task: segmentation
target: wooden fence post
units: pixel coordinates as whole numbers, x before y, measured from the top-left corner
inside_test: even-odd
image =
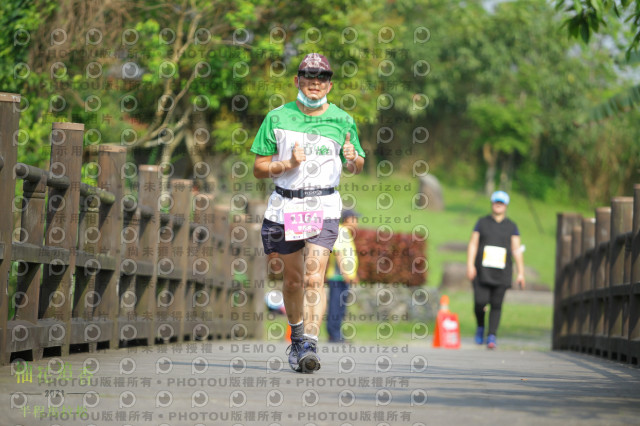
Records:
[[[616,286],[624,283],[625,249],[625,241],[622,239],[618,239],[618,237],[630,231],[632,226],[631,222],[633,205],[633,199],[630,197],[616,197],[612,199],[611,220],[611,233],[610,240],[612,243],[610,247],[610,286]]]
[[[611,225],[611,207],[600,207],[595,209],[596,227],[595,241],[596,240],[594,263],[593,262],[592,273],[594,277],[594,302],[592,308],[592,321],[591,328],[594,341],[593,348],[595,355],[600,355],[607,350],[606,331],[606,318],[608,310],[609,249],[609,245]]]
[[[207,340],[211,333],[209,326],[205,323],[204,312],[211,302],[209,293],[206,288],[205,278],[210,272],[212,265],[201,254],[204,240],[202,225],[204,221],[204,214],[208,204],[209,200],[204,194],[198,194],[193,197],[193,221],[189,222],[188,263],[187,313],[185,323],[186,330],[189,334],[189,338],[195,340]]]
[[[578,290],[580,286],[581,276],[582,234],[581,219],[579,223],[573,227],[570,240],[571,246],[570,250],[571,252],[570,260],[567,264],[569,277],[564,295],[567,321],[567,343],[570,349],[576,350],[579,344],[579,330],[578,317],[580,300],[578,296]]]
[[[165,343],[177,338],[177,334],[176,329],[179,324],[170,315],[171,309],[175,309],[176,297],[175,289],[176,267],[174,260],[170,253],[174,238],[174,220],[169,212],[165,212],[166,208],[173,208],[175,205],[173,194],[165,192],[160,195],[158,210],[161,204],[163,209],[160,215],[160,220],[158,232],[158,252],[155,311],[156,331],[156,338]],[[163,178],[162,173],[160,178]]]
[[[47,228],[45,236],[45,245],[68,251],[68,264],[59,267],[52,265],[44,268],[43,281],[40,296],[39,310],[45,323],[45,330],[42,336],[41,347],[62,346],[61,355],[68,356],[71,333],[71,313],[72,303],[71,292],[72,277],[75,272],[76,247],[78,228],[81,168],[82,164],[84,124],[74,123],[52,123],[50,173],[54,176],[68,176],[71,185],[66,189],[50,188],[48,194],[49,206],[47,214]],[[63,338],[58,339],[54,327],[59,326],[58,322],[62,322],[65,332]]]
[[[200,291],[199,296],[201,303],[200,320],[209,332],[209,339],[223,339],[222,320],[222,313],[220,309],[221,285],[222,279],[218,267],[221,260],[219,250],[221,241],[216,231],[216,223],[214,199],[214,195],[201,193],[194,207],[198,210],[198,222],[200,226],[207,226],[207,234],[205,238],[199,231],[200,247],[200,258],[195,261],[200,265],[206,265],[207,271],[199,284]]]
[[[596,231],[596,222],[595,218],[584,218],[582,224],[582,252],[583,254],[591,252],[587,259],[582,272],[581,284],[579,290],[581,292],[593,290],[593,283],[591,279],[592,275],[591,272],[594,254],[593,251],[596,244],[596,239],[595,235]]]
[[[593,320],[591,317],[592,313],[594,282],[592,273],[595,254],[595,235],[596,223],[595,218],[584,218],[582,225],[582,251],[584,259],[580,268],[580,286],[578,290],[581,297],[578,317],[579,325],[579,348],[581,352],[585,352],[589,351],[593,344],[593,340],[590,325]]]
[[[572,233],[571,243],[572,245],[571,250],[572,276],[571,286],[568,295],[573,296],[578,294],[581,280],[581,265],[576,261],[581,257],[582,253],[582,217],[580,223],[572,228]]]
[[[563,306],[563,300],[565,295],[568,277],[564,268],[570,260],[571,236],[573,228],[580,219],[580,215],[573,213],[559,213],[557,216],[555,276],[554,301],[554,309],[552,345],[553,349],[563,349],[566,344],[567,323],[566,310]]]
[[[232,270],[234,266],[231,254],[230,237],[230,226],[229,222],[230,210],[229,205],[217,204],[213,206],[214,221],[213,225],[214,233],[218,241],[218,255],[215,260],[215,268],[218,272],[216,279],[216,292],[218,296],[215,304],[216,308],[217,320],[219,320],[219,333],[221,338],[230,338],[232,324],[231,317],[231,303],[232,283],[233,275]]]
[[[187,305],[185,298],[187,293],[188,251],[189,238],[190,234],[189,229],[192,201],[192,193],[193,181],[175,179],[170,181],[171,191],[174,203],[171,212],[174,221],[176,221],[173,228],[174,236],[172,246],[172,256],[175,260],[175,267],[181,271],[180,281],[176,283],[174,291],[174,304],[169,311],[169,315],[178,319],[177,331],[178,341],[184,340],[185,326],[184,328]]]
[[[264,315],[266,314],[265,289],[268,280],[267,267],[267,257],[264,253],[262,246],[261,232],[261,223],[254,223],[249,225],[248,230],[250,236],[248,241],[252,252],[250,272],[251,270],[250,283],[250,287],[252,295],[250,309],[256,316],[256,320],[253,325],[253,329],[250,332],[250,336],[255,339],[262,340],[264,337]]]
[[[98,163],[100,167],[100,173],[97,186],[114,194],[114,203],[100,210],[99,227],[100,232],[99,247],[100,253],[113,259],[113,270],[100,271],[95,290],[100,296],[100,300],[94,311],[94,318],[99,318],[105,325],[102,335],[105,341],[109,341],[109,348],[117,350],[119,339],[118,330],[119,304],[118,285],[120,281],[122,253],[122,243],[121,238],[123,227],[123,220],[122,199],[124,195],[124,184],[123,169],[126,159],[126,148],[114,145],[101,145],[99,148]]]
[[[14,142],[19,127],[20,109],[19,111],[20,95],[15,94],[0,93],[0,206],[11,211],[7,217],[0,221],[0,365],[8,364],[10,356],[7,331],[9,306],[8,294],[9,276],[11,271],[12,261],[13,213],[9,206],[13,206],[15,194],[15,177],[13,173],[13,168],[17,161],[17,148]]]
[[[595,237],[596,241],[596,248],[599,254],[596,258],[595,267],[595,289],[603,289],[608,287],[609,269],[609,257],[608,242],[610,241],[611,227],[611,207],[600,207],[595,209],[596,223],[596,233]]]
[[[41,337],[38,325],[40,294],[43,269],[51,268],[51,264],[42,266],[39,260],[28,256],[23,256],[18,247],[13,253],[17,256],[18,267],[16,279],[16,291],[12,301],[15,306],[15,316],[9,327],[12,331],[12,336],[22,328],[28,333],[24,341],[11,341],[11,352],[18,352],[31,349],[33,360],[41,359],[42,353],[40,346]],[[32,180],[23,179],[23,193],[20,207],[21,211],[20,227],[17,231],[20,245],[42,248],[44,239],[46,211],[45,199],[47,190],[47,175],[44,173]],[[62,203],[62,197],[48,200],[52,209]],[[58,252],[57,256],[48,256],[50,261],[63,261],[63,257]],[[61,337],[64,331],[56,329],[56,335]]]
[[[191,296],[190,304],[192,311],[192,319],[188,328],[192,330],[192,334],[194,338],[203,340],[223,337],[217,310],[218,299],[216,281],[218,276],[215,266],[215,249],[216,239],[214,227],[213,204],[214,198],[213,194],[200,193],[194,197],[193,205],[194,211],[193,217],[194,221],[191,225],[191,236],[189,248],[190,253],[189,262],[190,273],[193,281],[188,292]]]
[[[158,232],[160,227],[159,200],[161,190],[159,172],[159,166],[143,165],[139,167],[139,186],[138,190],[139,208],[148,213],[142,214],[146,219],[141,221],[139,231],[139,246],[142,250],[139,254],[140,264],[149,269],[143,281],[139,281],[140,276],[136,277],[136,293],[138,302],[135,310],[137,318],[142,320],[139,326],[139,332],[142,331],[142,338],[147,338],[147,345],[153,345],[156,337],[155,321],[158,250]]]
[[[633,199],[629,197],[616,197],[612,199],[611,220],[611,233],[609,251],[610,262],[609,291],[609,306],[607,318],[607,334],[609,343],[608,354],[610,358],[618,360],[625,359],[628,352],[628,313],[630,297],[630,288],[625,281],[625,265],[626,239],[625,234],[631,231],[632,225]]]
[[[208,296],[209,303],[203,307],[202,316],[204,322],[210,330],[211,334],[217,338],[225,338],[224,331],[223,331],[220,293],[218,284],[220,277],[216,267],[216,249],[218,242],[218,237],[215,232],[215,195],[209,194],[201,194],[203,204],[200,216],[201,233],[201,262],[205,263],[210,267],[204,279],[203,290]]]
[[[193,238],[193,230],[192,226],[195,221],[196,212],[195,207],[197,195],[192,195],[190,206],[190,212],[193,212],[186,219],[185,225],[187,233],[186,249],[186,276],[185,301],[183,326],[183,340],[195,340],[199,337],[196,333],[197,319],[197,310],[198,306],[197,297],[200,293],[197,293],[197,285],[195,272],[193,263],[195,259],[193,252],[195,245]]]
[[[79,222],[78,227],[78,242],[75,275],[75,285],[72,304],[71,329],[71,345],[84,345],[91,353],[97,349],[97,341],[101,336],[101,329],[94,324],[94,316],[95,302],[99,299],[95,290],[97,275],[100,271],[100,263],[97,259],[100,233],[98,228],[100,211],[104,207],[98,194],[95,190],[81,190]]]

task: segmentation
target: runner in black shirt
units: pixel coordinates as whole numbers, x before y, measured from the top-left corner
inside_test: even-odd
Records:
[[[496,337],[500,319],[502,304],[506,290],[512,286],[512,259],[515,260],[518,272],[516,281],[524,290],[525,284],[523,257],[520,246],[520,235],[516,224],[505,216],[510,197],[503,191],[496,191],[491,195],[492,209],[492,214],[479,219],[475,226],[468,246],[467,265],[467,276],[472,281],[474,290],[475,313],[477,321],[477,329],[475,337],[476,344],[483,344],[485,331],[485,306],[490,303],[489,327],[487,339],[487,346],[491,349],[496,348]]]

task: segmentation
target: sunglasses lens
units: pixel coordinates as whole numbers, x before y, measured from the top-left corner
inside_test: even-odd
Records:
[[[317,79],[323,82],[325,82],[330,81],[331,77],[332,76],[326,73],[319,73],[305,72],[300,74],[302,76],[306,79]]]

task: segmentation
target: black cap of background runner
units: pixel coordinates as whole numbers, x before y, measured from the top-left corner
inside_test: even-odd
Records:
[[[350,209],[345,209],[347,210],[343,210],[341,216],[341,221],[343,221],[350,217],[355,217],[357,218],[361,216],[362,215],[358,213],[354,210]]]
[[[319,74],[328,74],[332,76],[333,74],[330,64],[327,58],[323,55],[316,53],[310,53],[303,59],[299,66],[298,72],[307,72]]]

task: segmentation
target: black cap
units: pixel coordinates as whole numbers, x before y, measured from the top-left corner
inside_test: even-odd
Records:
[[[342,211],[341,217],[341,221],[343,221],[350,217],[357,217],[355,218],[362,216],[354,210],[350,209],[346,209]]]

